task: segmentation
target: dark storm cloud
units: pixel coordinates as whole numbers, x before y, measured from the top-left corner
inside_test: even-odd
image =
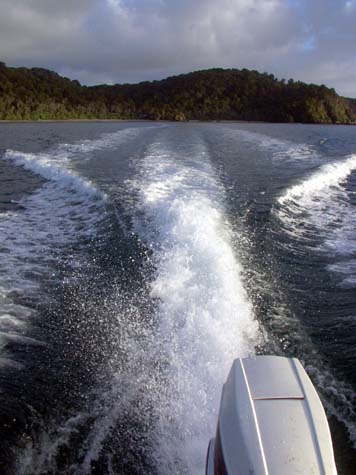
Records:
[[[315,0],[311,1],[293,0],[77,0],[0,0],[0,57],[10,64],[49,67],[87,83],[134,81],[164,77],[171,74],[215,66],[228,67],[246,67],[275,73],[280,77],[289,77],[326,84],[336,87],[342,93],[356,96],[356,63],[353,49],[356,38],[356,1]]]

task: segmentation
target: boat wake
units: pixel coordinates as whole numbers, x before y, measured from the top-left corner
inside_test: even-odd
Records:
[[[0,339],[3,348],[2,363],[8,365],[11,359],[6,350],[9,342],[16,341],[25,345],[37,343],[26,337],[26,330],[36,312],[34,302],[45,302],[49,297],[40,292],[41,282],[54,283],[57,278],[55,270],[66,254],[67,264],[74,268],[79,265],[79,258],[68,249],[74,243],[92,239],[100,222],[104,219],[106,197],[97,190],[93,185],[60,166],[52,164],[51,157],[24,153],[8,150],[2,158],[37,174],[48,180],[35,192],[18,203],[18,210],[0,214],[0,227],[2,263],[0,267],[0,294],[1,298]],[[21,302],[25,299],[32,301],[30,307]]]
[[[4,264],[0,266],[1,315],[0,322],[1,364],[22,375],[28,356],[22,359],[8,351],[10,341],[36,347],[53,343],[53,333],[59,344],[46,353],[43,373],[37,372],[51,386],[55,374],[63,388],[57,408],[44,417],[40,410],[36,433],[21,441],[16,457],[18,475],[75,475],[128,473],[194,475],[204,471],[207,442],[215,431],[221,390],[233,360],[263,350],[300,356],[322,395],[329,414],[343,421],[355,443],[355,411],[351,388],[330,372],[311,335],[302,318],[295,318],[295,296],[286,295],[291,288],[299,290],[299,270],[308,266],[312,280],[312,253],[323,255],[334,275],[343,275],[341,286],[354,286],[352,268],[355,259],[353,173],[356,168],[356,156],[320,166],[322,158],[312,146],[295,144],[247,131],[223,130],[226,149],[234,154],[237,142],[250,149],[253,161],[242,160],[234,193],[260,179],[254,167],[260,164],[261,153],[252,153],[256,148],[270,155],[269,169],[261,175],[265,187],[266,177],[283,160],[290,161],[288,180],[299,170],[319,165],[308,177],[282,194],[271,212],[263,210],[267,225],[259,241],[254,241],[248,220],[242,217],[244,208],[227,209],[230,190],[212,164],[210,154],[216,143],[200,124],[188,128],[180,125],[130,128],[95,139],[57,146],[46,153],[33,154],[7,150],[2,159],[43,179],[40,188],[20,200],[18,209],[0,215],[1,256]],[[133,149],[127,146],[121,162],[116,161],[122,144],[141,137],[146,129],[150,138]],[[31,331],[31,324],[44,316],[49,323],[38,339]],[[293,264],[293,279],[289,280],[289,269],[277,267],[286,256],[285,265]],[[102,159],[102,174],[98,179],[96,158]],[[300,249],[308,255],[308,261],[299,256],[291,253]],[[281,186],[279,182],[269,196],[273,199]],[[45,312],[38,316],[38,301],[42,302]],[[288,281],[284,287],[278,280],[281,274]],[[115,152],[101,155],[95,152],[104,150]],[[293,252],[282,253],[284,244]],[[260,317],[264,330],[257,323],[256,314]],[[78,170],[95,180],[85,179]],[[46,291],[51,284],[55,292]],[[267,330],[268,341],[262,338]]]
[[[330,351],[338,352],[342,353],[345,360],[353,358],[350,352],[338,346],[338,332],[343,339],[355,326],[356,316],[348,314],[348,307],[352,308],[354,300],[352,292],[356,283],[356,241],[353,231],[356,225],[355,214],[355,185],[356,155],[352,155],[344,159],[323,165],[301,182],[289,188],[279,199],[274,212],[279,227],[287,238],[281,241],[281,249],[288,253],[292,252],[297,264],[307,256],[309,268],[308,276],[299,276],[301,282],[308,286],[307,279],[314,275],[314,285],[320,285],[317,279],[323,278],[318,272],[318,265],[334,273],[337,284],[333,284],[333,280],[323,281],[323,291],[319,290],[323,300],[319,305],[325,305],[325,299],[330,299],[330,305],[336,304],[330,310],[330,318],[326,312],[323,324],[326,341],[330,333]],[[323,401],[329,415],[333,415],[346,426],[351,440],[356,448],[356,434],[355,430],[356,410],[352,388],[333,372],[321,360],[312,362],[305,357],[307,370],[317,385],[323,397]],[[335,302],[337,297],[333,286],[338,285],[344,288],[339,308]],[[310,306],[318,306],[318,293],[316,292]],[[320,322],[307,321],[309,325],[320,325]],[[313,314],[313,308],[309,308],[309,313]],[[295,267],[293,272],[297,274]]]
[[[152,257],[156,271],[150,285],[152,298],[157,300],[156,316],[157,320],[156,343],[167,362],[166,383],[158,391],[156,439],[154,455],[160,473],[197,473],[203,470],[208,435],[214,432],[221,388],[233,359],[238,356],[244,356],[252,353],[258,341],[258,330],[252,309],[241,281],[241,268],[234,254],[232,246],[232,233],[224,213],[224,193],[210,164],[208,153],[203,144],[198,142],[188,150],[173,150],[159,143],[153,144],[149,153],[140,164],[140,173],[134,185],[140,196],[134,227],[138,235],[153,252]]]
[[[80,268],[79,254],[70,249],[74,244],[77,248],[95,238],[99,225],[109,217],[107,207],[108,197],[89,180],[79,176],[73,169],[73,163],[78,159],[90,159],[95,151],[107,149],[114,149],[126,141],[136,139],[141,132],[154,127],[125,128],[114,133],[104,134],[96,140],[86,140],[72,144],[61,144],[44,153],[34,154],[8,150],[2,155],[2,160],[35,174],[46,180],[34,193],[21,199],[15,211],[9,211],[0,215],[0,235],[2,244],[0,253],[3,257],[0,267],[0,306],[2,313],[0,320],[0,347],[4,349],[0,364],[22,367],[10,359],[5,350],[8,342],[21,340],[20,334],[25,345],[31,341],[26,336],[26,328],[36,311],[18,303],[24,297],[44,301],[49,297],[39,292],[42,281],[53,282],[56,278],[55,268],[59,262],[65,260],[67,267]]]
[[[320,251],[333,255],[338,262],[329,265],[329,269],[343,276],[341,286],[354,286],[356,282],[356,241],[354,233],[356,222],[354,191],[349,185],[348,180],[356,169],[356,155],[352,155],[346,159],[332,163],[323,166],[301,183],[293,186],[287,190],[285,194],[279,198],[277,214],[289,233],[308,242],[314,242],[316,234],[321,240],[319,247]]]
[[[264,152],[269,152],[273,160],[277,162],[282,161],[291,161],[304,167],[306,163],[315,162],[320,162],[321,156],[312,145],[300,143],[294,143],[290,141],[270,137],[270,136],[255,132],[236,128],[227,130],[224,127],[224,135],[233,139],[239,138],[239,145],[243,144],[255,150],[257,148]]]

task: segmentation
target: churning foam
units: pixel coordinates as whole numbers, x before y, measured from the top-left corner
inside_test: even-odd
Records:
[[[137,139],[141,133],[151,129],[156,129],[166,127],[161,124],[159,125],[150,126],[131,127],[119,130],[115,132],[102,134],[99,138],[92,140],[88,139],[77,142],[73,144],[60,144],[56,149],[52,151],[52,154],[59,159],[63,159],[65,160],[69,158],[73,160],[80,159],[80,160],[91,159],[91,153],[100,150],[114,149],[128,141]]]
[[[287,227],[291,233],[303,238],[308,237],[311,227],[315,228],[323,241],[321,250],[331,252],[339,259],[344,259],[328,267],[329,269],[346,276],[342,284],[351,285],[356,281],[356,268],[354,264],[356,252],[356,240],[355,236],[356,218],[354,206],[350,201],[351,192],[345,187],[345,181],[356,168],[356,155],[352,155],[345,160],[327,164],[322,167],[301,183],[290,188],[284,195],[279,198],[279,206],[278,215]],[[303,223],[303,228],[299,225]],[[313,235],[316,231],[311,231]]]
[[[46,153],[35,154],[19,152],[12,150],[7,150],[2,158],[11,161],[17,165],[24,167],[25,169],[35,173],[50,181],[59,183],[63,188],[73,188],[77,192],[92,195],[96,195],[102,199],[106,199],[105,193],[100,193],[89,181],[78,176],[72,169],[72,162],[78,159],[82,160],[91,158],[91,153],[100,150],[114,149],[126,141],[136,139],[140,133],[149,129],[165,127],[162,125],[158,126],[151,126],[131,128],[127,128],[111,133],[104,133],[99,138],[92,140],[87,139],[73,144],[60,144]]]
[[[155,340],[157,348],[161,348],[169,367],[168,382],[157,391],[156,409],[158,413],[156,449],[154,455],[160,473],[203,473],[208,439],[215,433],[221,389],[234,358],[246,356],[253,352],[258,336],[258,330],[251,306],[241,282],[241,269],[232,249],[232,233],[224,215],[222,190],[211,166],[203,144],[196,144],[190,151],[190,156],[157,143],[152,145],[150,152],[140,164],[140,173],[136,185],[140,198],[140,219],[136,221],[136,231],[146,244],[153,249],[153,257],[156,269],[155,277],[151,284],[151,297],[158,301],[157,314],[159,326]]]
[[[87,180],[80,177],[75,173],[69,169],[69,161],[66,157],[49,154],[37,154],[25,153],[12,150],[7,150],[3,156],[3,159],[10,161],[17,165],[38,175],[52,182],[58,183],[62,189],[69,189],[83,194],[95,196],[100,196],[100,198],[105,199],[105,195],[99,193],[97,189]]]
[[[12,296],[14,291],[19,295],[39,299],[42,303],[47,301],[49,296],[40,292],[41,281],[56,281],[61,278],[55,271],[59,263],[65,261],[65,265],[75,268],[81,265],[80,246],[97,235],[98,227],[107,214],[106,195],[100,191],[89,181],[79,176],[73,169],[73,161],[90,159],[97,150],[115,149],[124,142],[134,139],[144,130],[153,127],[142,127],[120,130],[110,134],[104,134],[95,140],[86,140],[72,144],[61,144],[51,149],[46,153],[33,154],[7,150],[1,158],[10,162],[42,177],[47,180],[37,191],[19,201],[19,210],[0,214],[0,239],[2,244],[0,254],[5,256],[0,263],[0,366],[22,369],[20,365],[13,360],[13,356],[2,349],[9,340],[28,345],[36,345],[44,343],[25,336],[36,310],[14,302]],[[78,430],[77,425],[89,417],[85,414],[80,414],[58,428],[51,428],[39,435],[40,441],[37,447],[27,446],[19,462],[19,473],[42,473],[50,468],[55,470],[56,464],[55,458],[60,447],[70,441],[70,435]]]
[[[88,239],[95,235],[97,226],[105,214],[105,195],[100,192],[89,182],[81,178],[58,161],[52,160],[51,155],[23,153],[9,150],[3,155],[3,159],[11,162],[43,177],[48,181],[34,193],[19,202],[20,210],[0,214],[0,234],[1,246],[0,253],[2,257],[0,265],[0,347],[5,345],[10,338],[20,342],[19,335],[24,335],[24,325],[29,323],[34,311],[13,302],[12,292],[24,296],[29,296],[37,298],[41,283],[44,279],[51,280],[57,278],[51,269],[53,262],[61,260],[64,247],[78,241],[82,238]],[[29,344],[28,338],[22,336],[23,344]],[[43,302],[46,296],[41,296]],[[73,259],[72,265],[76,265]]]
[[[244,143],[248,145],[252,145],[255,148],[270,152],[273,159],[286,161],[290,160],[294,162],[301,161],[301,165],[306,159],[307,161],[320,159],[320,156],[313,146],[308,144],[300,144],[285,140],[270,137],[270,136],[255,132],[236,128],[232,129],[228,129],[229,133],[225,127],[224,130],[224,134],[230,138],[238,137],[239,144]]]
[[[299,205],[306,206],[320,202],[320,197],[330,196],[330,193],[335,192],[342,192],[342,183],[351,173],[356,167],[356,155],[352,155],[352,156],[343,161],[334,162],[323,166],[312,175],[300,184],[294,186],[287,190],[285,194],[279,198],[279,203],[283,204],[287,201],[294,201],[298,200]]]

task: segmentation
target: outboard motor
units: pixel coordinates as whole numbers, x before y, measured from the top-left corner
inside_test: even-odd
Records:
[[[235,360],[223,388],[216,437],[210,441],[207,455],[206,475],[337,475],[330,432],[323,406],[313,385],[298,359],[273,356],[258,356],[251,358],[239,359]]]

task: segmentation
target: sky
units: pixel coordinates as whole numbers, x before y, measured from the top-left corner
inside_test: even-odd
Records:
[[[0,60],[11,66],[45,67],[85,84],[136,82],[164,78],[168,76],[213,67],[255,69],[273,74],[279,78],[290,78],[334,87],[342,95],[356,98],[356,0],[0,0]]]

